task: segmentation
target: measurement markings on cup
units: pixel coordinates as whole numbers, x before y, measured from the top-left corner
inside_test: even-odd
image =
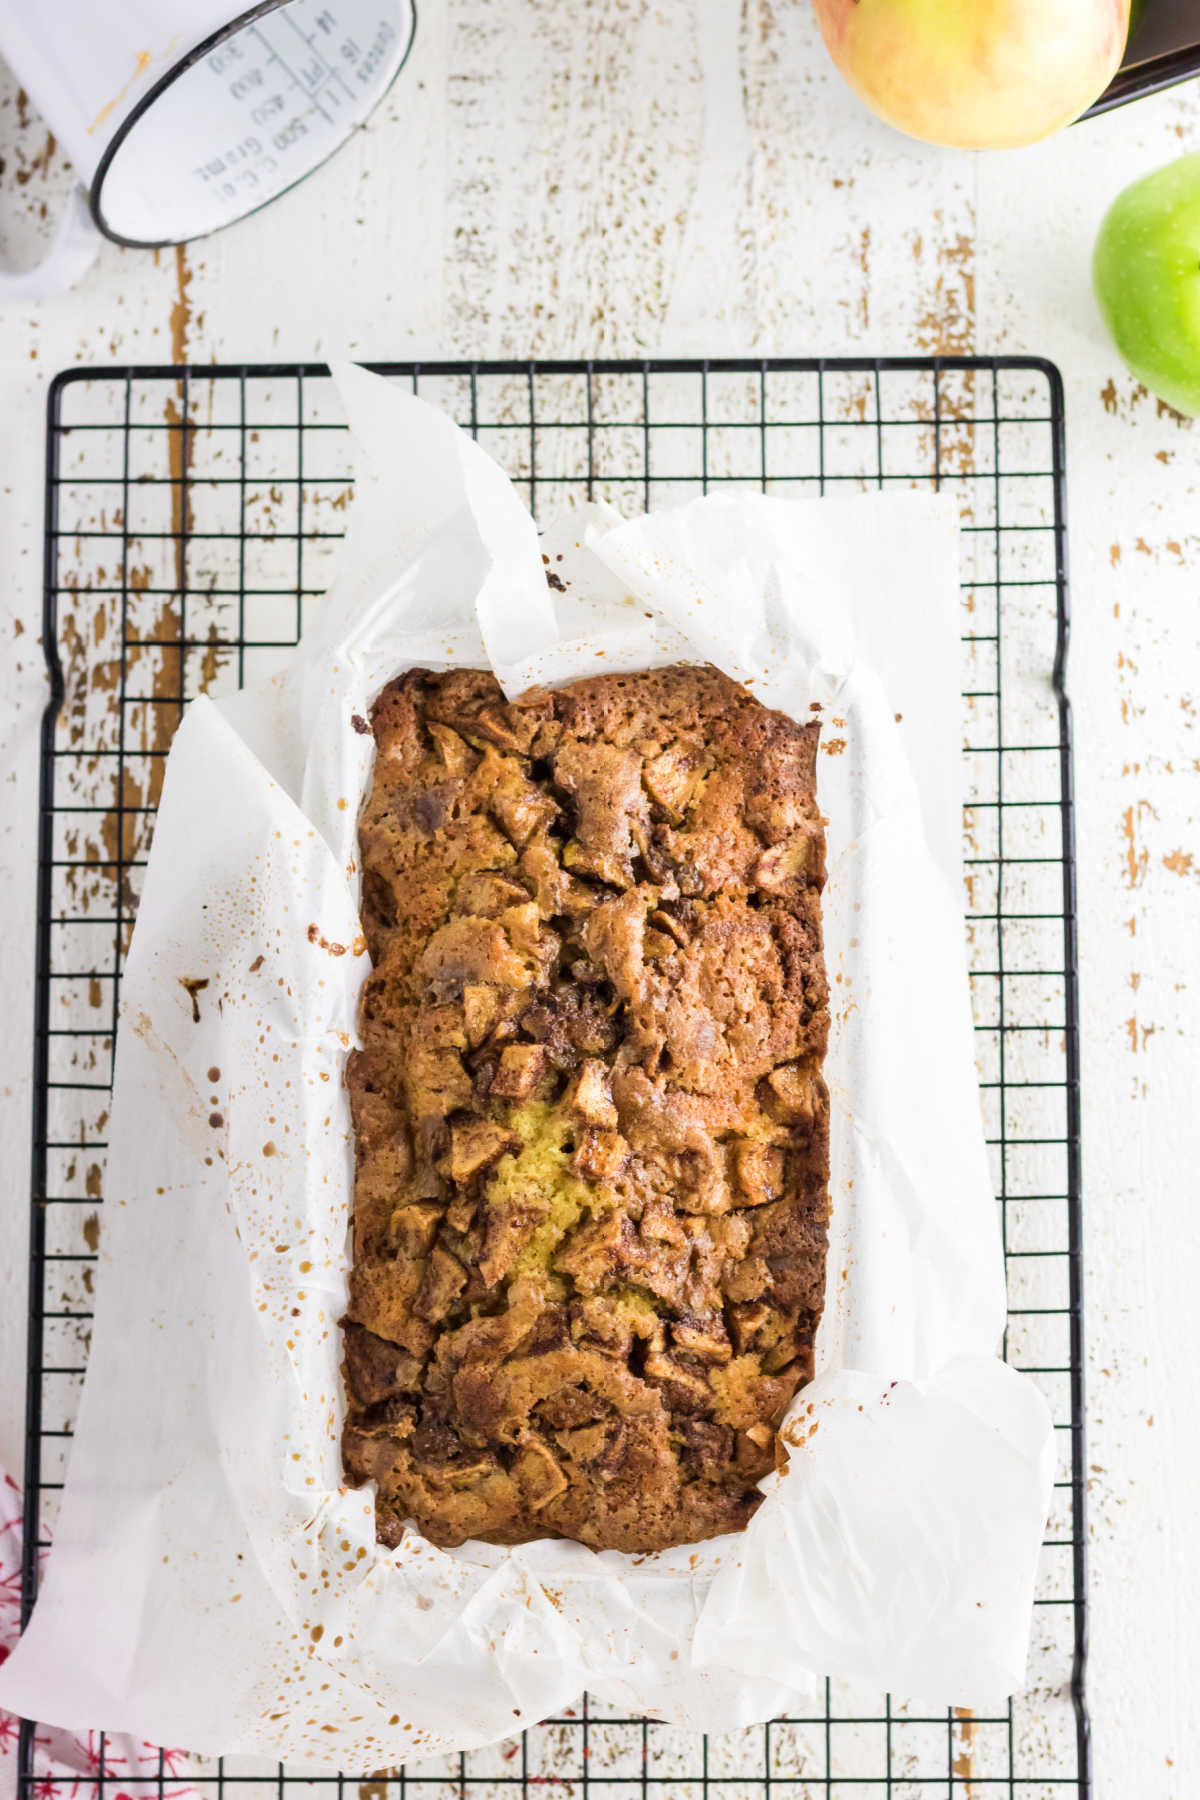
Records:
[[[279,171],[280,159],[311,132],[318,119],[333,126],[356,101],[355,85],[369,82],[396,39],[395,29],[386,18],[378,19],[366,51],[352,33],[345,31],[335,10],[325,8],[306,30],[288,10],[269,26],[254,25],[207,58],[207,67],[261,135],[248,134],[214,155],[194,170],[195,177],[226,199],[269,182]],[[304,104],[295,108],[295,94],[301,95]],[[294,41],[300,54],[291,52],[290,39]]]

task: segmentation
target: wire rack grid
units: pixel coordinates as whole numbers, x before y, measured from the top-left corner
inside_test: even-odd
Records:
[[[833,1680],[806,1713],[707,1741],[658,1722],[625,1718],[588,1699],[509,1743],[419,1766],[330,1777],[237,1759],[212,1764],[162,1757],[156,1778],[137,1781],[97,1740],[95,1795],[167,1800],[187,1785],[209,1800],[252,1800],[269,1786],[284,1800],[356,1784],[361,1800],[521,1800],[545,1785],[593,1800],[918,1800],[1062,1800],[1091,1793],[1084,1684],[1086,1633],[1078,1058],[1070,711],[1063,690],[1067,621],[1063,399],[1058,371],[1037,359],[940,359],[374,365],[469,426],[543,516],[568,497],[603,497],[627,513],[732,484],[782,495],[904,487],[952,494],[962,518],[965,911],[977,1029],[977,1061],[1008,1267],[1007,1356],[1044,1389],[1061,1446],[1053,1508],[1039,1570],[1027,1690],[996,1713],[940,1712]],[[40,828],[27,1457],[24,1616],[34,1604],[39,1554],[50,1542],[88,1350],[92,1272],[102,1227],[107,1120],[120,983],[170,741],[185,705],[200,692],[226,692],[277,667],[330,581],[353,479],[345,423],[326,368],[318,365],[71,370],[52,385],[47,442],[44,641],[52,692],[44,723]],[[33,1725],[23,1727],[19,1780],[32,1800],[68,1800],[67,1786],[40,1769]]]

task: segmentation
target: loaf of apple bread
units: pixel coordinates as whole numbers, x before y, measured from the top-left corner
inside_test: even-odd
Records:
[[[777,1427],[794,1392],[809,1379],[824,1293],[828,1206],[828,1097],[821,1073],[829,1022],[820,915],[825,840],[814,787],[818,729],[770,710],[712,667],[606,675],[508,702],[490,673],[412,671],[386,687],[372,713],[377,765],[360,826],[363,924],[373,965],[362,994],[361,1041],[348,1070],[357,1151],[351,1296],[344,1332],[347,1409],[342,1452],[350,1483],[375,1482],[377,1535],[394,1545],[409,1521],[438,1546],[567,1536],[598,1550],[648,1551],[744,1528],[776,1457]]]

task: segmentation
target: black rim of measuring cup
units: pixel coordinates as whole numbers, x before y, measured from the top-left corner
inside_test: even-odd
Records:
[[[263,17],[280,10],[289,0],[260,0],[193,47],[146,92],[121,123],[100,160],[89,194],[89,207],[93,221],[103,236],[124,248],[155,249],[200,240],[254,215],[298,186],[343,149],[358,127],[353,125],[329,151],[281,189],[213,228],[185,236],[155,239],[131,238],[115,230],[105,219],[102,205],[104,184],[113,161],[140,120],[172,85],[221,45]],[[418,15],[416,0],[407,0],[411,20],[408,40],[396,68],[371,105],[367,117],[380,104],[406,66],[416,36]]]

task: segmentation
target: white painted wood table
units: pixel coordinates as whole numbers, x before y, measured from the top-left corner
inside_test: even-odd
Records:
[[[369,126],[331,165],[262,215],[189,250],[146,254],[109,249],[76,293],[0,315],[3,427],[0,437],[0,911],[6,947],[0,962],[0,1466],[20,1472],[39,712],[46,697],[39,640],[44,382],[61,367],[137,361],[525,356],[1028,352],[1054,358],[1066,377],[1074,633],[1070,684],[1076,707],[1084,1110],[1087,1364],[1093,1614],[1090,1683],[1100,1800],[1188,1800],[1200,1791],[1200,1717],[1190,1685],[1200,1666],[1200,1437],[1191,1421],[1200,1254],[1200,1067],[1194,1009],[1200,976],[1200,527],[1197,428],[1162,408],[1128,377],[1105,338],[1088,289],[1091,242],[1109,198],[1136,175],[1200,144],[1200,85],[1180,89],[1026,151],[989,157],[934,151],[899,138],[865,114],[828,65],[804,0],[677,0],[445,0],[426,9],[412,62]],[[0,70],[0,238],[13,257],[32,257],[71,181],[43,124]]]

